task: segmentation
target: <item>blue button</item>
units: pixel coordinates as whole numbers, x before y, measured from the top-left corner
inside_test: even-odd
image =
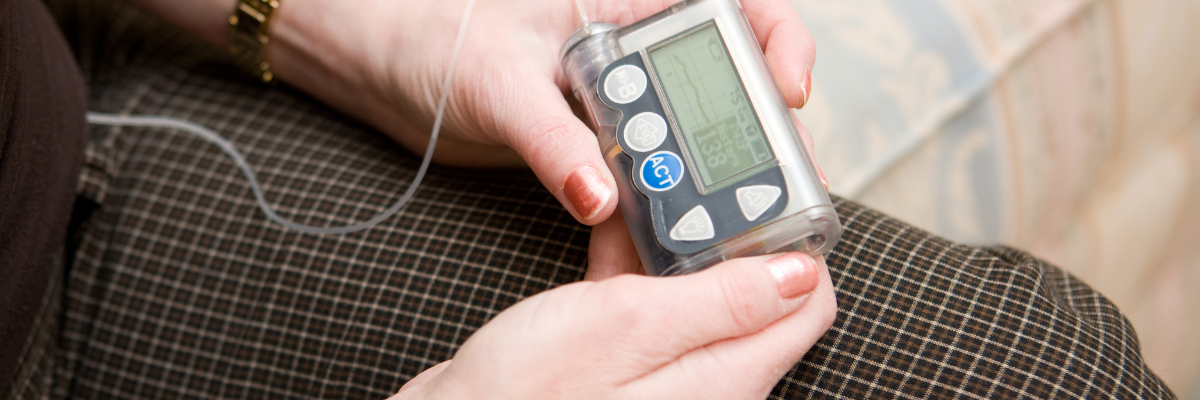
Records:
[[[656,191],[664,191],[672,188],[680,182],[684,173],[684,166],[679,156],[669,151],[661,151],[652,154],[642,163],[640,176],[643,184],[651,190]]]

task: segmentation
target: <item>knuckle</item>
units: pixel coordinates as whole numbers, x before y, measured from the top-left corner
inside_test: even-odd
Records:
[[[563,116],[548,116],[533,121],[528,124],[529,128],[513,132],[515,145],[524,149],[528,157],[541,157],[554,154],[569,140],[573,126],[573,121]]]

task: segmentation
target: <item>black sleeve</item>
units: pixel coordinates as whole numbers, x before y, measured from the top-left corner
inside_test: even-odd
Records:
[[[65,42],[43,4],[34,0],[0,0],[0,395],[7,394],[24,354],[31,351],[31,335],[49,287],[55,284],[63,264],[65,236],[75,195],[75,186],[80,163],[84,131],[85,99],[82,78]]]

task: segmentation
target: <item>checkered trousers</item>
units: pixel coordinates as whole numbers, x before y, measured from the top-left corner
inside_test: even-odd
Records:
[[[589,230],[572,219],[528,171],[481,171],[434,167],[408,207],[376,228],[339,237],[298,233],[270,223],[257,208],[246,181],[223,153],[198,138],[164,129],[91,127],[80,193],[84,204],[74,262],[66,279],[60,353],[55,359],[53,397],[114,398],[382,398],[422,370],[452,357],[456,348],[490,318],[522,298],[580,279],[584,273]],[[840,305],[835,325],[775,388],[771,398],[1170,398],[1172,394],[1144,363],[1131,325],[1110,302],[1067,274],[1015,249],[958,246],[854,203],[836,201],[846,234],[827,258]],[[265,187],[267,199],[287,218],[318,226],[337,226],[367,219],[396,201],[412,179],[419,160],[382,136],[285,87],[265,88],[223,62],[221,55],[125,10],[95,1],[57,4],[90,86],[93,111],[167,115],[199,122],[225,135],[242,150]]]

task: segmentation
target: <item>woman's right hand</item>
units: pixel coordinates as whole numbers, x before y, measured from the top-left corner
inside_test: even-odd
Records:
[[[425,152],[446,75],[453,75],[445,116],[432,161],[440,164],[471,167],[512,167],[528,165],[544,185],[581,224],[594,225],[607,220],[617,207],[617,187],[593,132],[576,117],[565,97],[571,94],[558,56],[562,45],[581,24],[573,0],[530,0],[478,1],[471,15],[455,70],[449,68],[466,1],[380,0],[340,1],[312,0],[285,0],[271,23],[271,40],[267,53],[277,78],[382,131],[418,155]],[[746,0],[740,1],[788,107],[801,107],[807,100],[815,49],[812,39],[792,5],[784,0]],[[678,0],[583,0],[582,4],[591,20],[626,25],[667,8]],[[167,3],[171,0],[137,0]]]
[[[703,272],[679,277],[657,278],[625,274],[597,282],[577,282],[530,297],[501,313],[469,338],[452,359],[427,370],[406,384],[392,399],[685,399],[708,398],[731,399],[762,399],[832,324],[837,310],[830,278],[822,259],[815,260],[802,253],[791,253],[776,257],[765,256],[727,261]]]

